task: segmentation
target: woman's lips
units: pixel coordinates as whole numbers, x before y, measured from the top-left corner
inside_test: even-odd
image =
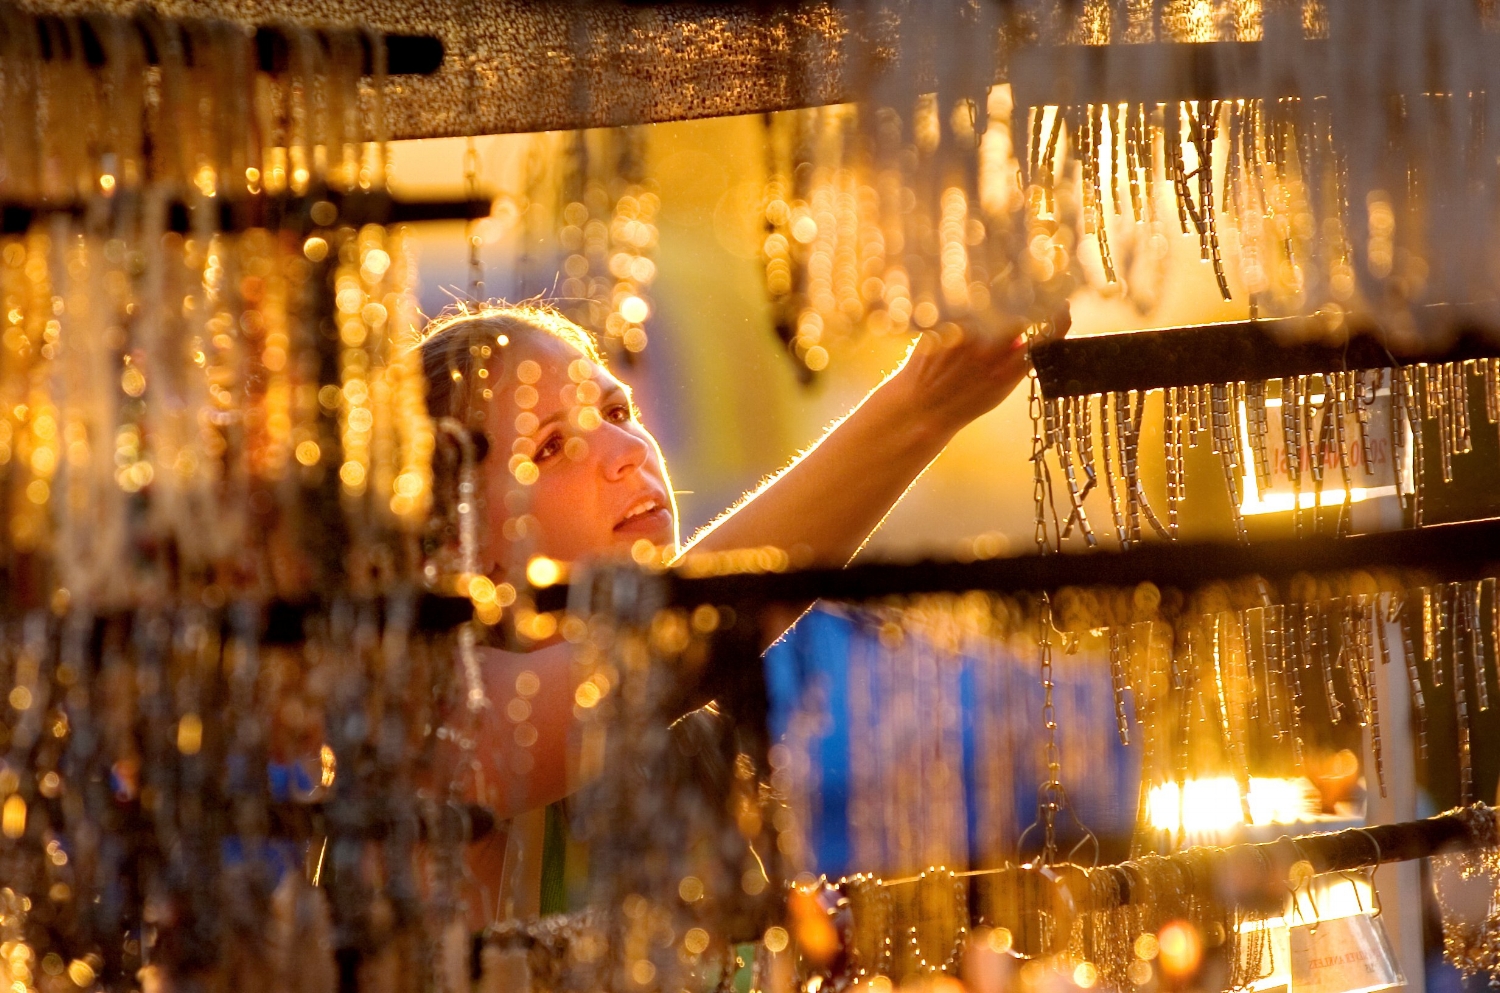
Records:
[[[645,512],[628,518],[616,525],[614,531],[619,534],[647,537],[659,534],[671,526],[671,513],[664,507],[657,507]]]

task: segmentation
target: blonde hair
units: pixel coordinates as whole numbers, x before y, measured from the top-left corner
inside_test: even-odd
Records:
[[[504,353],[500,346],[514,336],[531,333],[551,336],[577,349],[587,359],[602,366],[606,362],[592,334],[543,301],[512,304],[496,301],[478,305],[460,304],[433,319],[424,331],[419,347],[427,386],[428,411],[436,419],[451,417],[467,426],[472,418],[481,411],[476,401],[477,370],[483,366],[493,369],[497,364],[503,369]]]

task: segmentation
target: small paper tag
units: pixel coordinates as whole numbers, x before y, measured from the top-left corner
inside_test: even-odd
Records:
[[[1371,993],[1405,985],[1405,980],[1393,954],[1382,918],[1367,914],[1329,919],[1315,925],[1300,925],[1290,928],[1291,972],[1291,993]]]

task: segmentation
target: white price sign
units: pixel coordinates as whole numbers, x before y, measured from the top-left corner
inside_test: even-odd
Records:
[[[1405,985],[1404,977],[1396,962],[1381,918],[1370,914],[1358,914],[1322,921],[1316,924],[1294,926],[1290,930],[1291,969],[1291,993],[1370,993]]]
[[[1311,421],[1310,441],[1305,437],[1302,446],[1300,488],[1291,477],[1280,399],[1267,399],[1267,453],[1270,471],[1270,485],[1262,491],[1253,472],[1246,473],[1242,512],[1248,515],[1290,511],[1296,504],[1305,509],[1320,506],[1335,506],[1347,500],[1357,502],[1374,497],[1395,495],[1398,469],[1404,479],[1409,477],[1409,469],[1395,465],[1396,454],[1391,433],[1391,398],[1388,391],[1380,390],[1371,405],[1362,444],[1358,420],[1351,407],[1345,418],[1343,445],[1344,462],[1348,465],[1348,497],[1335,431],[1324,432],[1325,418],[1332,418],[1332,406],[1316,396],[1317,410]],[[1314,480],[1311,467],[1314,457],[1322,461],[1322,484]],[[1248,446],[1249,431],[1244,405],[1240,409],[1242,434]],[[1253,465],[1253,454],[1248,450],[1242,454],[1246,465]],[[1403,452],[1410,453],[1409,443]]]

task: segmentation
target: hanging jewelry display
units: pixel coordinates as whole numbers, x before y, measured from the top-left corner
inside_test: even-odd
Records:
[[[556,291],[563,310],[577,324],[595,333],[612,356],[628,358],[642,352],[647,344],[646,322],[653,308],[649,290],[656,273],[657,217],[661,199],[646,174],[646,134],[643,128],[620,128],[595,133],[579,132],[568,135],[562,152],[567,166],[561,182],[557,239],[563,255],[560,265],[562,280]]]

